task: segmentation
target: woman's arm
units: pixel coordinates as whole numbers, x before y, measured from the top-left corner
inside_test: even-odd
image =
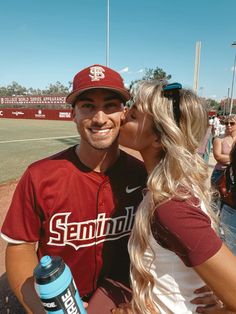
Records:
[[[199,275],[207,284],[214,292],[224,304],[227,310],[232,311],[236,311],[236,303],[235,299],[236,293],[236,258],[230,250],[223,244],[219,251],[212,257],[205,262],[199,265],[194,267],[195,270]]]
[[[223,164],[229,164],[230,162],[230,156],[227,154],[223,154],[222,151],[222,139],[218,138],[215,138],[213,142],[213,152],[214,158],[215,158],[217,162],[219,162]]]

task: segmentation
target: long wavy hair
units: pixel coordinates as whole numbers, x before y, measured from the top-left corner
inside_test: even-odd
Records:
[[[134,225],[129,243],[129,249],[131,261],[131,281],[133,292],[133,298],[131,302],[133,313],[147,314],[159,312],[157,307],[152,300],[152,291],[154,284],[154,280],[148,266],[143,259],[144,253],[149,245],[149,238],[151,231],[151,223],[155,208],[160,204],[174,197],[191,202],[190,198],[194,196],[203,201],[208,212],[211,213],[210,204],[210,196],[208,176],[208,167],[202,158],[198,153],[198,149],[201,142],[206,133],[208,124],[207,113],[200,100],[192,91],[184,89],[180,90],[180,117],[179,124],[176,123],[173,112],[173,101],[163,97],[162,84],[154,81],[144,81],[139,84],[133,92],[134,99],[137,109],[150,115],[153,119],[153,127],[160,141],[162,147],[161,158],[153,170],[148,176],[147,187],[148,192],[139,206],[136,216]]]

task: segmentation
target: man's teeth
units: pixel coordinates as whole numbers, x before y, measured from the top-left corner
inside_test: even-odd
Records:
[[[101,134],[109,132],[110,129],[92,129],[90,130],[94,133],[100,133]]]

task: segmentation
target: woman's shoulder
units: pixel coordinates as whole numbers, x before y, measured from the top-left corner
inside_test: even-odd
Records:
[[[231,147],[232,143],[232,138],[229,136],[226,136],[222,137],[215,137],[213,140],[213,149],[216,146],[223,146],[227,145],[227,146]]]
[[[182,201],[175,199],[170,200],[164,204],[164,203],[156,208],[155,215],[155,219],[152,224],[152,233],[157,242],[162,246],[174,252],[182,259],[186,266],[191,266],[198,265],[206,260],[214,254],[218,250],[221,245],[221,241],[211,226],[211,221],[208,215],[204,211],[201,204],[197,205],[195,204],[196,200],[194,197],[193,200],[184,200]]]
[[[213,145],[216,143],[222,143],[223,141],[226,137],[221,137],[217,136],[213,138]]]
[[[202,205],[196,197],[192,197],[186,200],[182,200],[175,198],[173,198],[157,206],[155,210],[155,216],[159,223],[174,228],[178,225],[179,226],[185,225],[187,221],[191,225],[199,221],[205,224],[210,224],[210,219],[208,215],[207,215],[202,207]]]

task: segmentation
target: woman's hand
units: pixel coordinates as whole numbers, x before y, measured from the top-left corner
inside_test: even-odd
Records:
[[[195,294],[199,295],[190,302],[193,304],[199,305],[196,309],[197,314],[198,313],[211,314],[236,314],[236,312],[233,312],[226,309],[223,304],[212,291],[208,286],[204,286],[194,291]]]

